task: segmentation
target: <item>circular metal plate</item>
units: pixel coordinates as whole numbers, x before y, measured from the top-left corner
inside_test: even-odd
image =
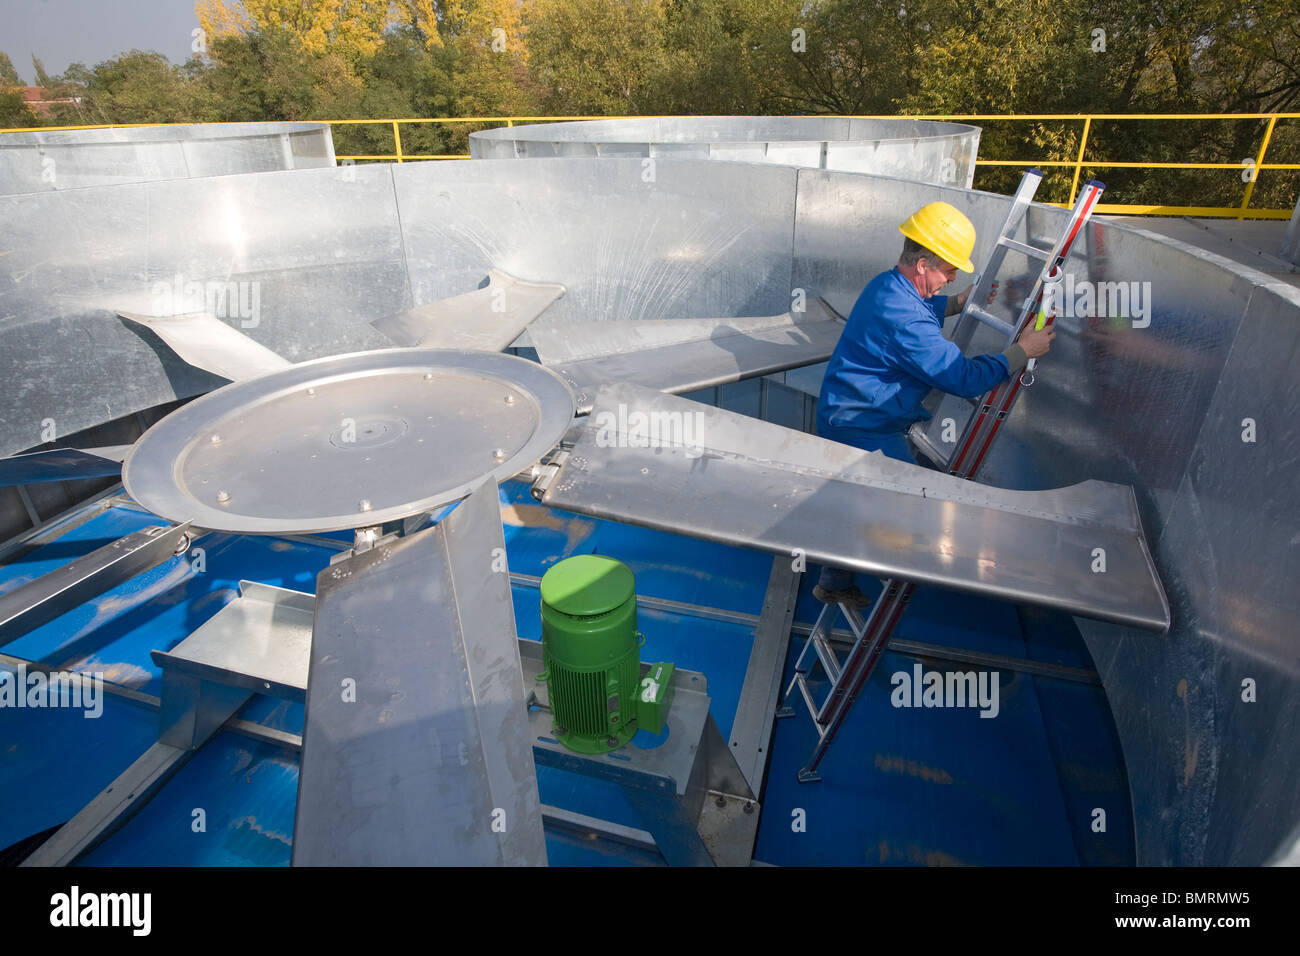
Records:
[[[487,475],[500,480],[531,466],[559,442],[575,414],[572,392],[564,381],[542,365],[501,353],[427,349],[386,349],[315,360],[223,387],[175,411],[148,430],[136,444],[122,472],[126,491],[145,508],[171,521],[192,520],[197,527],[244,533],[310,533],[370,526],[438,508],[462,497]]]

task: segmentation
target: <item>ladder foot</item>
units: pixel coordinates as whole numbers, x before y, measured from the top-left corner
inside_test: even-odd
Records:
[[[819,782],[823,779],[818,771],[812,771],[805,768],[799,771],[797,779],[799,783],[804,783]]]
[[[777,709],[775,716],[778,719],[791,717],[795,715],[795,711],[793,707],[786,705],[787,706],[782,706]]]

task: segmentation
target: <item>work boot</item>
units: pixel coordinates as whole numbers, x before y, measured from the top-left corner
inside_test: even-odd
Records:
[[[866,596],[855,584],[846,588],[832,589],[823,588],[820,584],[814,587],[813,592],[814,597],[825,604],[847,604],[860,608],[868,608],[872,603],[872,599]]]

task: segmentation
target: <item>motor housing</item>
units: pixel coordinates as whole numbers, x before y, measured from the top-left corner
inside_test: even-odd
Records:
[[[546,681],[556,739],[576,752],[592,754],[610,752],[627,743],[640,727],[660,734],[671,694],[672,664],[651,665],[652,674],[643,680],[639,649],[645,638],[637,631],[637,607],[634,575],[624,563],[602,555],[588,554],[561,560],[543,575],[540,586],[544,673],[538,677]]]

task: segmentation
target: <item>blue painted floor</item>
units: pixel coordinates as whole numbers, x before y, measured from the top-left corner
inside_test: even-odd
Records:
[[[911,673],[917,659],[887,652],[823,764],[823,782],[801,785],[794,779],[816,740],[811,721],[798,705],[796,717],[777,721],[755,855],[762,862],[782,865],[1123,864],[1133,862],[1131,813],[1118,745],[1100,687],[1001,672],[998,716],[982,719],[977,708],[898,708],[891,703],[893,674]],[[13,642],[4,653],[57,668],[103,673],[115,683],[156,696],[161,677],[148,651],[173,647],[236,596],[239,579],[311,592],[335,548],[266,538],[211,535],[200,541],[203,561],[176,559]],[[225,731],[195,755],[131,821],[83,861],[91,865],[287,865],[290,859],[298,760],[292,752]],[[538,577],[564,556],[595,552],[619,558],[632,568],[641,595],[757,615],[772,561],[764,554],[557,512],[536,504],[521,484],[500,489],[510,571]],[[76,711],[0,709],[0,849],[66,820],[155,740],[156,716],[146,707],[106,695],[102,716],[89,720]],[[919,590],[898,630],[902,638],[1086,668],[1092,664],[1070,619],[1019,614],[1014,607],[945,592]],[[642,606],[643,660],[666,660],[707,675],[715,720],[725,737],[731,728],[752,642],[749,626]],[[117,506],[0,571],[0,593],[157,519],[131,506]],[[538,770],[543,802],[638,828],[641,821],[616,788],[543,767]],[[548,831],[548,851],[552,865],[655,865],[658,855]],[[302,706],[258,697],[240,715],[287,732],[301,732]],[[519,637],[540,639],[537,588],[517,582],[512,593]],[[810,596],[816,573],[804,576],[796,619],[811,624],[821,606]],[[795,635],[787,663],[787,681],[803,640]],[[923,668],[965,670],[963,666],[928,659]],[[1096,831],[1097,810],[1105,811],[1106,830]]]

